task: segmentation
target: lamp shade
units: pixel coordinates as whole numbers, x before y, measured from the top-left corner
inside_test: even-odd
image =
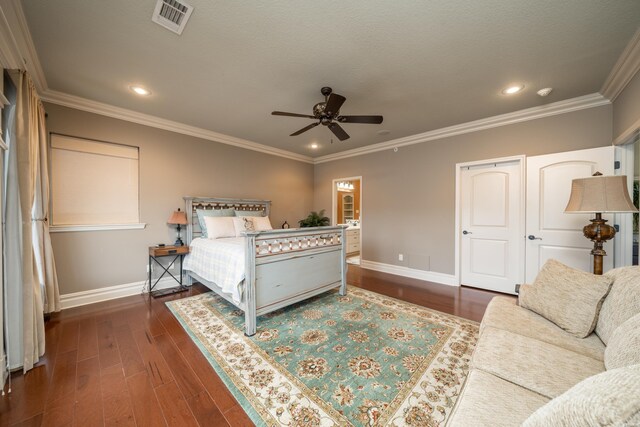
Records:
[[[585,178],[573,179],[571,193],[569,201],[565,210],[566,213],[606,213],[637,212],[638,210],[631,201],[627,187],[627,178],[625,175],[617,176],[604,176],[600,175]]]
[[[168,224],[181,225],[187,225],[188,223],[187,217],[185,212],[182,211],[181,212],[179,208],[178,211],[174,211],[171,216],[167,222]]]

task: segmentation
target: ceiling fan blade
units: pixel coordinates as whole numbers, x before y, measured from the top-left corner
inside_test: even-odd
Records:
[[[339,124],[335,123],[332,123],[328,125],[329,128],[340,141],[343,141],[350,138],[350,137]]]
[[[379,124],[383,122],[383,116],[340,116],[335,119],[342,123],[351,123],[372,124]]]
[[[270,114],[275,115],[284,116],[295,117],[299,117],[306,118],[315,119],[316,117],[309,115],[300,114],[296,113],[291,113],[278,111],[274,111]]]
[[[337,114],[344,102],[345,102],[346,98],[340,95],[333,93],[331,93],[328,98],[324,109],[324,113],[330,115]]]
[[[320,123],[321,122],[317,122],[309,125],[291,134],[290,136],[296,136],[301,134],[319,125]]]

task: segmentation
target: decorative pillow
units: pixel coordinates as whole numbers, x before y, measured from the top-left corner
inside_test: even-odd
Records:
[[[539,314],[568,332],[580,338],[585,338],[592,332],[598,319],[598,314],[603,301],[609,291],[612,282],[610,277],[596,275],[571,268],[551,258],[544,265],[532,285],[520,286],[519,305]]]
[[[242,232],[252,231],[256,231],[254,222],[251,217],[232,217],[234,228],[234,236],[239,237],[243,236]]]
[[[229,237],[234,237],[236,236],[234,224],[234,217],[219,217],[205,216],[204,218],[206,226],[207,234],[209,239],[213,239]]]
[[[201,232],[202,232],[202,237],[208,238],[206,225],[204,219],[206,217],[231,217],[235,216],[235,209],[221,209],[217,210],[213,209],[210,210],[206,209],[196,209],[196,211]]]
[[[640,364],[640,314],[638,314],[627,320],[614,331],[605,350],[604,357],[604,361],[606,369],[614,369],[631,365]]]
[[[610,370],[588,378],[584,380],[538,409],[523,423],[521,427],[578,426],[640,426],[640,364],[627,367]]]
[[[250,216],[248,217],[260,216],[260,217],[264,216],[264,211],[262,210],[235,210],[235,216],[242,217],[243,217]]]
[[[598,320],[595,331],[602,341],[607,344],[615,329],[627,320],[640,312],[640,266],[629,266],[614,269],[609,271],[604,275],[613,279],[613,284],[610,292],[604,302]]]
[[[255,231],[257,231],[272,230],[273,228],[268,217],[244,217],[251,219],[253,222]]]

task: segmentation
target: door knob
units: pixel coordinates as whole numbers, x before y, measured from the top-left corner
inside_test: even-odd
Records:
[[[464,235],[471,234],[473,233],[466,230],[463,230],[462,233]]]
[[[542,238],[534,236],[535,235],[530,235],[529,234],[528,239],[533,241],[534,240],[542,240]]]

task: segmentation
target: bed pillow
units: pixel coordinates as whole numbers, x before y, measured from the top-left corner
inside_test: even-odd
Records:
[[[569,267],[551,258],[544,265],[532,285],[524,285],[520,287],[519,301],[520,305],[542,316],[578,338],[585,338],[594,330],[602,303],[610,289],[612,281],[610,277],[596,275]]]
[[[196,209],[200,229],[202,233],[202,237],[207,238],[207,228],[204,219],[206,217],[231,217],[235,216],[235,209],[217,209],[219,210],[211,209]]]
[[[242,232],[251,231],[256,231],[273,230],[272,226],[268,217],[254,217],[244,216],[242,217],[237,217],[233,218],[236,235],[238,237],[243,236]]]
[[[256,216],[263,217],[264,215],[264,211],[262,210],[235,210],[235,216],[242,217],[252,217]]]
[[[232,218],[234,226],[234,232],[236,237],[242,237],[244,232],[251,231],[255,231],[255,226],[253,220],[249,217],[235,217]]]
[[[234,224],[233,219],[234,221],[235,217],[225,217],[205,216],[204,218],[206,226],[207,234],[207,238],[212,239],[224,238],[229,237],[234,237],[236,236]]]

